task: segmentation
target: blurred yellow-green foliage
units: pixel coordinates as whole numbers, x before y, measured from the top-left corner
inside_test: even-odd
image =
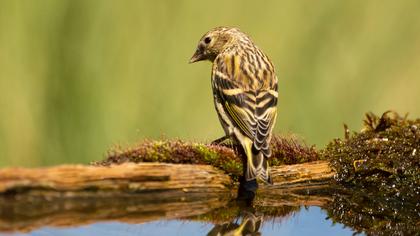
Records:
[[[143,138],[176,137],[192,140],[207,141],[217,138],[223,134],[213,107],[210,83],[210,64],[205,62],[191,65],[187,63],[195,48],[198,40],[208,29],[221,25],[236,26],[248,33],[271,58],[275,65],[279,76],[279,115],[275,132],[299,134],[309,142],[322,146],[330,139],[343,135],[342,122],[346,123],[353,129],[359,129],[364,112],[371,111],[380,113],[391,108],[401,113],[410,112],[411,116],[420,116],[420,1],[363,1],[310,0],[300,1],[220,1],[183,1],[39,0],[2,0],[0,7],[0,166],[34,166],[81,162],[101,159],[106,150],[115,143],[126,144]]]

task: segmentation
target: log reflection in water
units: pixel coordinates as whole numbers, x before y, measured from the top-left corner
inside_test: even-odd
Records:
[[[0,232],[28,232],[41,227],[74,227],[104,221],[116,221],[130,223],[140,223],[158,220],[179,219],[184,220],[203,221],[222,225],[237,220],[244,210],[250,210],[249,206],[243,205],[235,200],[235,189],[231,192],[205,193],[192,193],[175,190],[169,191],[156,191],[140,193],[124,193],[119,194],[108,192],[82,193],[78,192],[77,194],[69,192],[65,193],[52,192],[48,194],[44,191],[22,194],[0,195]],[[262,194],[257,196],[252,213],[257,212],[267,218],[279,218],[287,216],[292,212],[298,211],[301,205],[320,205],[328,199],[321,195],[310,195],[278,190],[277,194]],[[250,229],[248,224],[245,229]]]
[[[84,197],[79,193],[72,198],[71,193],[61,194],[50,194],[47,198],[44,192],[37,196],[35,192],[29,195],[13,196],[0,196],[0,232],[11,232],[15,231],[28,232],[41,227],[47,226],[72,227],[89,224],[101,221],[118,221],[130,223],[140,223],[163,219],[176,219],[203,214],[226,204],[229,198],[229,193],[221,194],[216,194],[190,193],[187,195],[178,191],[164,191],[139,194],[111,194],[107,193],[91,195],[87,193]]]

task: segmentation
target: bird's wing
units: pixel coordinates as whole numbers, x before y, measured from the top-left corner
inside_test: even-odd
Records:
[[[258,150],[262,150],[266,156],[270,156],[271,154],[269,147],[269,142],[271,138],[271,132],[276,120],[277,112],[277,98],[278,94],[276,89],[277,85],[274,86],[276,87],[272,89],[262,90],[258,92],[256,100],[257,102],[256,109],[257,129],[255,135],[254,143],[254,147]]]
[[[213,69],[213,88],[216,95],[231,121],[240,129],[243,134],[253,140],[254,146],[257,150],[262,150],[269,156],[268,140],[271,138],[271,131],[276,119],[277,91],[277,80],[274,73],[262,73],[256,69],[253,71],[247,69],[247,62],[241,61],[240,56],[229,55],[225,55],[222,60],[216,60]],[[274,81],[259,89],[256,89],[257,85],[256,76],[257,74],[265,76],[274,76],[261,79]]]
[[[255,118],[256,100],[256,96],[255,92],[249,89],[241,82],[235,79],[241,72],[235,64],[236,63],[234,57],[225,56],[225,58],[221,60],[216,60],[212,75],[213,89],[218,102],[222,105],[223,109],[232,123],[246,136],[253,140],[257,129],[257,122]]]

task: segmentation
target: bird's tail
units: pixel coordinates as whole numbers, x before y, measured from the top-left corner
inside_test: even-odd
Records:
[[[246,143],[244,147],[245,153],[247,157],[246,165],[245,178],[248,181],[255,179],[259,179],[266,183],[273,184],[268,163],[267,158],[263,153],[262,151],[253,150],[252,146],[253,146],[252,142],[249,143]]]

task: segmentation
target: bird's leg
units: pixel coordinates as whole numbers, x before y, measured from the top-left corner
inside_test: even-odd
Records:
[[[212,145],[218,145],[222,143],[227,139],[230,138],[228,136],[224,136],[222,137],[217,139],[211,142]]]
[[[258,188],[258,183],[256,179],[250,180],[246,180],[244,176],[239,177],[239,186],[238,190],[237,201],[244,202],[248,206],[252,206],[254,199],[256,195],[256,192]]]
[[[237,150],[238,155],[242,157],[242,161],[243,171],[242,175],[239,179],[239,186],[238,190],[237,201],[242,202],[249,206],[252,206],[253,204],[254,199],[256,195],[256,192],[258,188],[258,183],[256,179],[248,180],[247,181],[245,177],[247,169],[247,160],[245,151],[242,147]]]
[[[214,145],[218,145],[230,147],[233,147],[234,143],[235,144],[233,139],[232,138],[232,137],[225,135],[227,136],[224,136],[218,139],[214,140],[211,144]]]

